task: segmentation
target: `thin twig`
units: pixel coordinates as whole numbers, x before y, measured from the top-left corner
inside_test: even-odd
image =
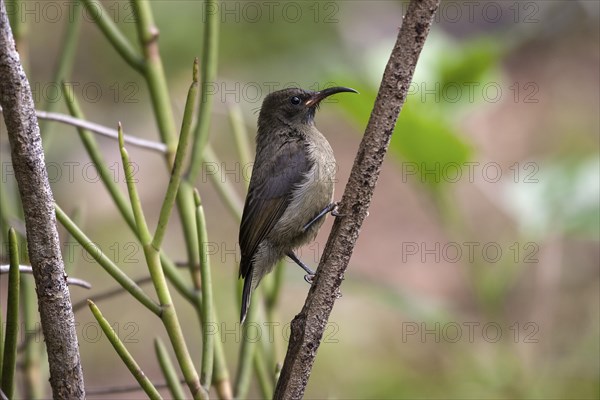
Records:
[[[82,287],[86,289],[91,289],[91,284],[84,280],[76,278],[67,277],[67,282],[69,285],[78,286]],[[32,267],[27,265],[19,265],[19,271],[22,273],[33,274]],[[10,266],[8,265],[0,265],[0,275],[8,273]]]
[[[91,122],[79,119],[65,114],[36,110],[36,116],[40,119],[59,122],[91,131],[98,134],[114,139],[118,139],[118,134],[117,130],[113,129]],[[134,136],[124,135],[125,143],[135,146],[155,151],[162,154],[166,153],[167,147],[163,143],[139,138]]]

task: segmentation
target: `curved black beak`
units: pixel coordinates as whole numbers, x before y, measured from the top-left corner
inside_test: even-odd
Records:
[[[305,103],[306,106],[311,107],[318,105],[322,100],[328,97],[337,93],[345,92],[356,93],[360,93],[354,89],[346,87],[332,87],[314,93]]]

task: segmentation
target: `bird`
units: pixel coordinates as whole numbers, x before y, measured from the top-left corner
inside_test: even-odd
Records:
[[[240,320],[243,324],[249,308],[251,295],[263,277],[272,271],[277,262],[287,256],[308,273],[305,278],[310,284],[315,273],[299,259],[294,252],[299,247],[313,240],[328,213],[336,214],[337,204],[333,202],[336,163],[332,148],[325,137],[315,126],[315,113],[324,99],[337,93],[345,92],[358,93],[355,89],[345,87],[332,87],[317,91],[306,90],[299,88],[288,88],[272,92],[264,98],[259,114],[256,141],[256,154],[240,225],[239,242],[241,252],[239,278],[244,279]]]

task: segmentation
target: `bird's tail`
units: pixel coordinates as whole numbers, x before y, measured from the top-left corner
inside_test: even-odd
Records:
[[[247,315],[250,303],[252,288],[253,271],[251,269],[244,279],[244,283],[242,295],[241,313],[240,320],[242,324],[243,324]]]

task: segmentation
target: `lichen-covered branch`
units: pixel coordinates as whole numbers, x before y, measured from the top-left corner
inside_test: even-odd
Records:
[[[0,2],[0,101],[11,147],[11,156],[25,217],[29,258],[33,269],[42,327],[47,348],[50,374],[50,382],[53,392],[53,397],[57,399],[81,399],[85,398],[84,385],[74,319],[64,266],[61,254],[54,210],[54,201],[47,176],[39,128],[34,108],[30,86],[22,66],[15,45],[8,19],[4,1]]]

